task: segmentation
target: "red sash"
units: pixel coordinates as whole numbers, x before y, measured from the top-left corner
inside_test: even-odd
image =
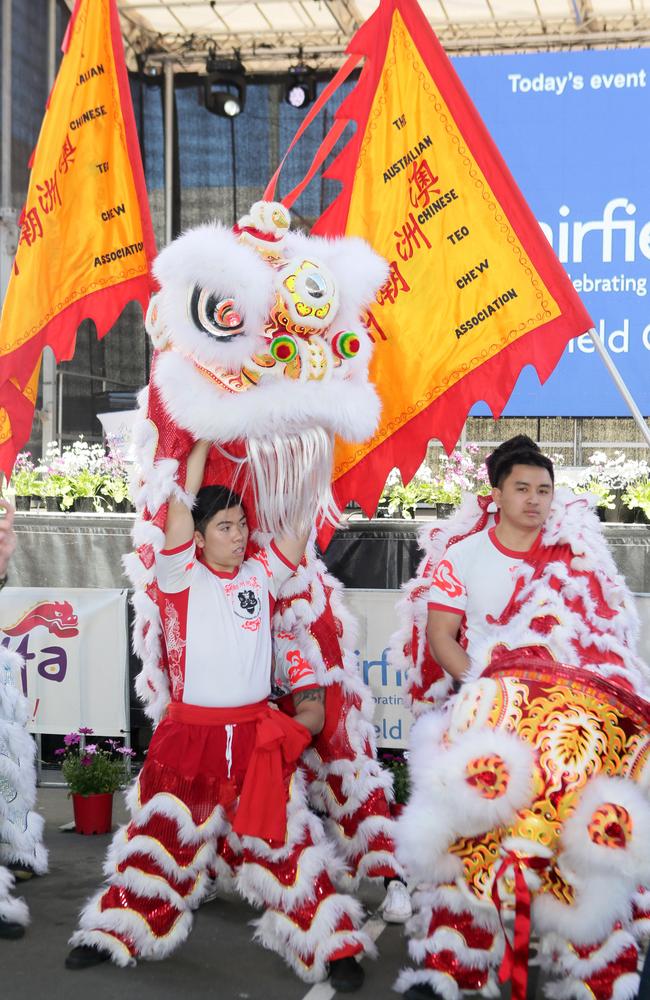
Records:
[[[235,725],[240,722],[256,721],[255,746],[247,769],[233,823],[233,830],[239,835],[255,836],[283,844],[286,837],[286,818],[287,788],[285,782],[285,773],[291,773],[303,751],[311,743],[312,735],[305,726],[264,702],[233,708],[212,708],[173,702],[168,707],[167,716],[171,721],[199,725]]]

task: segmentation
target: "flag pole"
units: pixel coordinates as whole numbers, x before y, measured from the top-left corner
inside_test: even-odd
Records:
[[[601,339],[593,327],[588,333],[616,386],[627,405],[648,446],[650,447],[650,429],[615,364]]]
[[[42,362],[42,401],[41,418],[42,422],[41,433],[42,455],[45,456],[49,444],[55,439],[59,424],[57,409],[57,367],[55,353],[47,346],[43,351]],[[47,77],[48,93],[51,92],[56,75],[56,19],[57,7],[56,0],[48,0],[48,30],[47,34],[48,50]]]
[[[0,308],[7,288],[16,247],[16,213],[11,204],[12,177],[11,151],[12,119],[12,79],[11,75],[12,5],[11,0],[0,0],[2,24],[2,50],[0,54],[0,96],[1,118],[0,153]]]
[[[174,179],[174,145],[173,141],[174,119],[174,69],[172,61],[169,59],[164,62],[164,205],[165,244],[169,244],[173,237],[173,201]]]

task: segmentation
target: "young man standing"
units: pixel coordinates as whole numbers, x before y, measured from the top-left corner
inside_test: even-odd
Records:
[[[432,579],[428,606],[427,637],[434,659],[459,683],[470,666],[475,650],[489,634],[493,625],[505,609],[513,593],[513,579],[522,562],[534,560],[535,552],[540,543],[542,529],[550,510],[554,488],[554,472],[552,463],[529,439],[518,437],[504,443],[487,461],[494,501],[498,509],[496,523],[487,530],[474,533],[449,547],[435,569]]]
[[[308,812],[301,773],[296,770],[299,756],[324,723],[324,692],[312,681],[294,692],[295,717],[291,718],[271,707],[271,614],[278,589],[293,573],[304,552],[306,538],[282,536],[247,559],[248,523],[239,497],[223,486],[199,488],[211,444],[200,441],[192,449],[187,462],[186,491],[199,494],[192,513],[182,500],[170,499],[165,531],[165,548],[156,555],[158,601],[171,694],[170,704],[153,737],[145,764],[129,797],[132,822],[116,835],[107,867],[109,884],[85,907],[65,965],[75,970],[110,959],[123,966],[138,958],[163,958],[188,936],[194,910],[209,889],[211,872],[219,870],[219,855],[227,852],[230,869],[238,870],[235,886],[253,904],[267,907],[257,924],[256,938],[280,953],[305,981],[315,981],[329,975],[334,988],[347,992],[360,988],[364,972],[354,959],[369,943],[359,930],[362,909],[353,899],[335,894],[330,876],[334,874],[322,824]]]

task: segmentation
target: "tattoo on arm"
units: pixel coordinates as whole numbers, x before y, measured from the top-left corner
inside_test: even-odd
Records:
[[[306,701],[316,701],[324,704],[325,696],[324,688],[315,688],[306,690],[294,692],[293,697],[295,707]]]

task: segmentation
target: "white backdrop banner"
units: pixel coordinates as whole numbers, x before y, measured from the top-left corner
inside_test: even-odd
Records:
[[[15,681],[27,698],[31,714],[30,733],[64,734],[86,725],[102,736],[117,736],[129,730],[128,713],[128,656],[127,591],[114,589],[7,588],[3,591],[0,615],[0,643],[23,656],[24,665]]]
[[[404,678],[400,672],[388,664],[388,649],[390,637],[398,627],[395,606],[400,596],[400,590],[358,590],[348,589],[346,593],[346,603],[359,622],[359,637],[357,654],[363,679],[370,687],[375,705],[374,721],[378,747],[388,748],[405,748],[408,744],[408,737],[411,720],[410,715],[404,704]],[[637,594],[636,601],[641,621],[640,654],[646,662],[650,662],[650,594]]]
[[[4,588],[2,599],[0,642],[21,654],[26,663],[15,680],[28,699],[32,717],[29,728],[32,733],[63,734],[88,725],[99,735],[116,736],[129,730],[127,598],[126,590],[88,589]],[[374,721],[378,746],[395,749],[407,747],[411,719],[404,703],[404,676],[388,663],[389,639],[398,626],[395,607],[401,593],[396,590],[347,590],[345,599],[359,626],[357,654],[363,680],[369,685],[375,705]],[[640,653],[650,663],[650,594],[636,595],[642,626]]]
[[[345,594],[346,604],[357,619],[359,628],[357,654],[363,680],[370,687],[375,705],[374,722],[378,747],[403,748],[407,746],[411,717],[404,704],[404,679],[401,672],[388,664],[388,649],[390,637],[399,628],[395,608],[400,595],[399,590],[374,590],[348,589]]]

